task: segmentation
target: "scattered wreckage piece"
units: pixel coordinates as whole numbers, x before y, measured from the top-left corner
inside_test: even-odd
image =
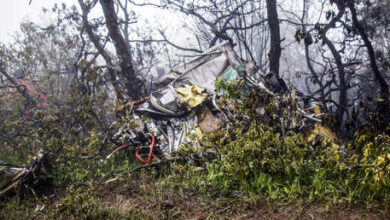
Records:
[[[13,167],[9,168],[10,173],[4,169],[1,174],[1,176],[5,176],[7,180],[4,185],[1,186],[0,191],[0,198],[6,196],[10,194],[17,194],[21,193],[21,190],[32,187],[37,184],[40,179],[40,175],[42,166],[45,160],[46,153],[40,152],[35,155],[30,165],[25,167],[18,166],[17,168]]]
[[[140,161],[145,164],[150,164],[154,154],[159,151],[159,157],[154,157],[158,161],[172,158],[172,153],[176,152],[181,144],[191,141],[191,136],[200,136],[214,132],[221,128],[227,121],[232,120],[233,116],[228,109],[219,107],[218,97],[226,95],[226,91],[216,88],[216,82],[222,79],[229,82],[243,81],[246,86],[238,87],[244,91],[243,95],[237,99],[245,98],[249,93],[251,88],[255,88],[278,100],[292,94],[286,94],[289,90],[283,80],[273,73],[262,76],[259,72],[254,62],[244,62],[237,56],[229,43],[225,42],[210,49],[184,64],[174,68],[169,72],[161,76],[154,84],[157,89],[145,98],[129,103],[132,119],[139,124],[132,129],[128,128],[121,128],[115,136],[120,138],[123,144],[139,142],[143,142],[144,147],[133,144],[128,145],[135,146],[133,150]],[[319,122],[321,120],[299,109],[292,114],[299,114],[308,120]],[[229,109],[234,110],[236,101],[232,98],[226,101]],[[148,133],[153,138],[151,146],[147,148],[147,142],[151,143],[144,137]],[[264,106],[269,103],[263,103],[263,109],[259,108],[259,113],[264,113]],[[143,135],[142,140],[136,139]],[[292,97],[296,99],[294,91]],[[121,145],[120,149],[125,148]],[[286,123],[282,120],[282,124]]]

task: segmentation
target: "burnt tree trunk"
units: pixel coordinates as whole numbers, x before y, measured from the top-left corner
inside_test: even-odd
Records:
[[[279,69],[281,53],[281,46],[280,31],[278,15],[277,10],[276,0],[268,0],[266,1],[267,5],[267,8],[268,20],[270,31],[270,39],[271,37],[270,46],[270,50],[268,55],[270,64],[270,71],[278,75],[279,77]]]
[[[133,67],[131,51],[130,50],[130,46],[126,44],[125,39],[121,32],[118,20],[117,14],[116,14],[113,0],[99,0],[102,7],[109,35],[113,42],[119,59],[119,65],[121,70],[121,74],[126,82],[124,82],[129,97],[133,99],[138,99],[140,96],[141,86],[140,79],[137,77]]]

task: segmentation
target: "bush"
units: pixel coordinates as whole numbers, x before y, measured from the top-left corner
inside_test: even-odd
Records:
[[[180,172],[171,175],[183,182],[185,186],[205,192],[211,192],[220,191],[226,194],[235,190],[239,190],[249,195],[259,195],[267,199],[278,199],[314,201],[350,202],[357,203],[363,202],[374,203],[390,202],[390,165],[390,136],[374,132],[374,129],[357,131],[355,135],[355,139],[350,142],[337,140],[327,137],[319,137],[310,133],[310,124],[307,129],[298,133],[293,129],[288,129],[290,124],[299,119],[295,114],[296,104],[292,97],[284,97],[272,99],[266,94],[261,92],[256,95],[251,94],[236,108],[234,116],[236,120],[229,122],[223,129],[208,136],[204,142],[208,142],[208,146],[216,147],[222,159],[216,159],[207,164],[206,172],[201,175],[193,175],[194,168],[188,167]],[[265,111],[262,117],[255,113],[257,106],[264,106]],[[290,122],[282,125],[280,118]],[[222,86],[232,86],[232,84],[225,84]]]

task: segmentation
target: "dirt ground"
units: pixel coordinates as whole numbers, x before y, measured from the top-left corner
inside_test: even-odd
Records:
[[[319,204],[298,202],[290,203],[262,201],[263,200],[249,201],[237,191],[230,196],[222,196],[217,193],[211,196],[205,196],[196,192],[186,191],[179,189],[164,187],[154,182],[127,179],[120,181],[115,180],[111,182],[98,186],[98,196],[105,207],[116,206],[123,215],[128,212],[137,213],[141,213],[148,216],[153,219],[261,219],[347,219],[351,220],[360,219],[390,219],[390,211],[384,206],[371,207],[346,204]]]

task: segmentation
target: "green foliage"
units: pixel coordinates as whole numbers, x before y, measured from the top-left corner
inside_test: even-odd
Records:
[[[16,114],[6,108],[3,109],[10,112],[0,124],[0,129],[6,131],[2,134],[6,136],[14,136],[13,139],[0,140],[0,145],[4,146],[4,151],[0,151],[0,160],[11,163],[20,164],[28,164],[29,160],[29,156],[33,155],[41,149],[48,154],[47,170],[51,176],[55,185],[66,185],[70,183],[83,182],[89,179],[107,179],[113,177],[119,173],[125,171],[129,171],[133,166],[133,158],[124,152],[115,156],[108,161],[102,160],[101,156],[106,155],[117,146],[104,139],[107,131],[103,130],[99,122],[106,124],[107,114],[105,108],[97,108],[94,106],[104,106],[104,102],[107,97],[100,95],[93,97],[89,97],[82,94],[79,89],[74,89],[71,94],[62,97],[62,101],[65,105],[57,106],[52,105],[45,109],[38,109],[34,110],[31,116],[26,116],[20,117],[24,112]],[[56,102],[60,97],[49,96],[48,97],[49,104]],[[17,99],[12,100],[8,100],[7,103],[16,105],[24,100]],[[99,152],[97,156],[83,160],[84,156],[96,155]],[[11,104],[9,109],[13,109]],[[6,100],[0,99],[1,102]]]
[[[255,197],[259,195],[266,199],[275,199],[342,202],[359,203],[363,202],[372,203],[390,203],[390,181],[389,177],[390,165],[390,135],[377,134],[372,130],[355,132],[355,140],[344,144],[336,140],[333,141],[325,137],[318,137],[313,141],[308,141],[309,131],[297,133],[294,130],[296,122],[299,118],[295,112],[296,104],[292,97],[284,97],[273,99],[267,94],[262,93],[258,95],[249,95],[241,104],[237,104],[234,114],[235,120],[231,121],[222,129],[206,137],[203,141],[217,148],[222,160],[216,159],[207,164],[205,172],[200,172],[190,165],[176,165],[175,172],[166,180],[173,179],[180,183],[183,188],[199,191],[203,193],[213,193],[218,191],[226,195],[234,191],[238,190]],[[259,106],[264,108],[263,117],[258,117],[257,111]],[[224,84],[230,87],[237,88],[237,84]],[[224,91],[238,91],[231,88]],[[307,125],[307,131],[312,127]],[[184,153],[188,154],[188,148]]]

